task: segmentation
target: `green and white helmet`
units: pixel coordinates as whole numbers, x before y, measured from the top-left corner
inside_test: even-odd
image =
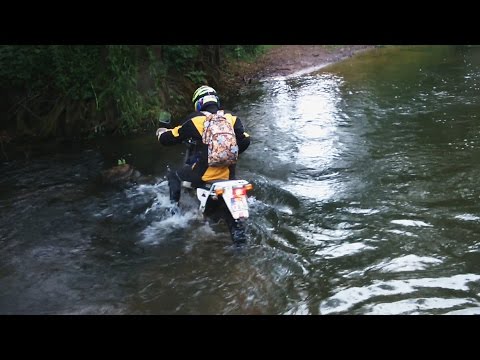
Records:
[[[218,106],[219,104],[219,99],[216,92],[213,88],[209,86],[204,85],[195,90],[195,91],[192,98],[192,103],[193,101],[195,111],[199,111],[202,109],[203,105],[209,102],[213,102],[217,103]]]

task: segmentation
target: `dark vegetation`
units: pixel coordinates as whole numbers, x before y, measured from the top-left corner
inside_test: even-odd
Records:
[[[102,135],[126,135],[158,127],[159,122],[183,116],[191,110],[190,96],[196,87],[207,84],[222,90],[222,86],[233,76],[229,70],[234,62],[243,59],[253,58],[264,51],[265,46],[252,45],[40,45],[0,45],[0,113],[0,151],[5,152],[4,145],[12,141],[19,142],[54,139],[84,139]]]

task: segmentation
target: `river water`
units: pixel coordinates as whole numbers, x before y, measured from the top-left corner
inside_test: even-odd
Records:
[[[184,194],[182,214],[167,217],[168,189],[165,179],[167,167],[182,162],[183,147],[163,148],[152,134],[124,139],[107,139],[84,148],[63,148],[0,164],[0,314],[444,314],[480,314],[480,192],[477,182],[480,175],[479,102],[480,76],[480,47],[467,46],[403,46],[378,48],[311,73],[267,79],[242,90],[234,107],[253,139],[250,147],[241,157],[237,176],[251,181],[255,187],[249,200],[251,210],[247,244],[240,250],[234,247],[223,224],[207,223],[197,216],[194,199]],[[150,179],[124,187],[110,187],[99,184],[98,174],[116,163],[122,157]]]

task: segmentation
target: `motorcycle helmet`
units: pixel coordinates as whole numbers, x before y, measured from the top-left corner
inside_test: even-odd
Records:
[[[195,111],[200,111],[205,104],[211,102],[213,102],[220,106],[219,97],[218,97],[216,92],[213,88],[209,86],[204,85],[195,90],[195,91],[192,98],[192,103],[193,101]]]

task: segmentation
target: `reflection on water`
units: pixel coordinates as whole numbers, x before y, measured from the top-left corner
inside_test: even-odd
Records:
[[[480,266],[478,165],[480,53],[479,47],[445,46],[403,46],[377,49],[309,74],[272,79],[244,88],[235,105],[253,140],[249,149],[241,157],[237,175],[253,182],[248,245],[240,251],[233,246],[224,225],[199,219],[194,198],[186,193],[182,200],[183,212],[172,217],[167,214],[168,188],[165,179],[167,165],[175,166],[183,157],[183,148],[161,148],[153,135],[98,143],[93,149],[69,152],[62,148],[56,155],[1,164],[0,195],[0,275],[0,313],[71,314],[480,314]],[[155,182],[119,188],[101,187],[96,180],[97,174],[123,156],[145,174],[155,177]]]

